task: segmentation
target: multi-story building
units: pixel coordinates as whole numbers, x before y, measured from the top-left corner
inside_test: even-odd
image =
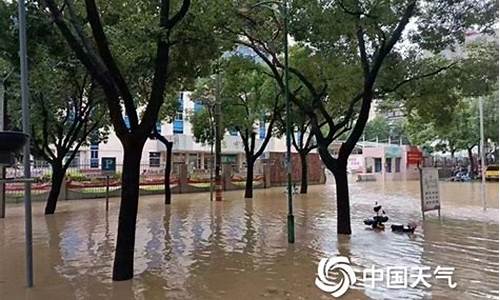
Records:
[[[173,151],[172,161],[174,165],[179,163],[187,164],[189,170],[208,170],[212,162],[211,147],[209,144],[203,144],[196,142],[192,132],[192,127],[189,118],[192,113],[202,109],[203,107],[199,102],[190,100],[190,92],[181,92],[179,95],[179,104],[177,114],[172,123],[162,122],[158,122],[158,131],[170,141],[173,141]],[[121,144],[116,135],[112,132],[107,141],[97,144],[93,144],[88,147],[82,147],[75,159],[74,165],[85,166],[91,168],[99,168],[101,157],[115,157],[118,165],[122,164],[123,158],[123,152]],[[222,143],[222,159],[224,163],[233,165],[236,171],[245,167],[245,159],[242,141],[237,132],[230,131],[225,133]],[[159,167],[165,164],[166,158],[166,148],[163,143],[155,139],[148,139],[143,149],[141,164],[150,167]],[[286,144],[284,139],[272,137],[261,158],[266,158],[270,152],[286,152]],[[262,123],[258,124],[258,138],[256,147],[259,147],[261,142],[265,137],[267,124]]]

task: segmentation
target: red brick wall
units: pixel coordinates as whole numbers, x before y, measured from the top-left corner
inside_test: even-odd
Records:
[[[271,164],[270,170],[271,176],[271,185],[278,185],[286,183],[287,179],[286,169],[284,163],[286,159],[286,153],[278,153],[274,152],[270,153],[269,160]],[[324,177],[324,167],[318,153],[310,153],[307,157],[308,163],[308,179],[309,183],[323,183]],[[301,178],[301,164],[299,155],[296,153],[292,153],[292,178],[299,186]]]

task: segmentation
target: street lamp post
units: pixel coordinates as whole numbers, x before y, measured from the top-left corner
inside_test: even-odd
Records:
[[[210,124],[211,135],[212,139],[210,142],[210,160],[211,158],[210,165],[210,199],[211,203],[213,200],[214,182],[214,174],[215,164],[214,153],[215,133],[215,125],[214,123],[212,111],[213,111],[213,106],[209,104],[208,108]]]
[[[286,159],[287,167],[287,189],[288,211],[287,221],[288,235],[288,243],[294,243],[295,239],[293,207],[292,186],[292,174],[291,151],[291,122],[290,118],[291,112],[291,107],[289,91],[289,69],[288,62],[289,58],[288,51],[288,5],[287,0],[283,0],[282,7],[283,20],[284,54],[284,66],[285,88],[286,116],[286,141],[287,155]]]
[[[26,8],[24,0],[18,0],[19,26],[20,63],[21,71],[21,91],[22,113],[22,122],[23,132],[29,137],[30,135],[30,117],[29,113],[28,82],[27,49],[26,24]],[[33,287],[33,261],[32,238],[32,220],[31,197],[31,181],[25,181],[24,198],[25,220],[26,265],[26,278],[28,287]],[[29,138],[28,138],[23,151],[24,176],[27,180],[31,178],[30,146]]]
[[[288,42],[288,0],[277,1],[271,0],[265,0],[252,5],[249,10],[245,9],[244,12],[260,6],[264,6],[271,10],[280,14],[283,20],[284,66],[285,92],[286,112],[286,161],[287,183],[287,189],[288,211],[287,219],[288,237],[288,243],[295,243],[295,230],[293,210],[292,179],[291,147],[291,122],[290,118],[291,112],[291,106],[289,90],[289,65]],[[281,10],[275,8],[267,5],[268,4],[274,4],[281,8]]]
[[[483,211],[487,209],[485,193],[485,159],[484,134],[484,130],[483,109],[483,100],[482,96],[480,97],[479,98],[479,106],[480,128],[480,150],[479,148],[481,163],[481,183],[480,194],[483,207]]]
[[[222,135],[223,132],[222,127],[222,120],[221,97],[221,90],[220,66],[217,66],[216,83],[215,111],[214,116],[215,114],[215,164],[216,162],[215,170],[216,192],[215,201],[223,201],[222,188],[222,165],[221,144],[223,136]]]

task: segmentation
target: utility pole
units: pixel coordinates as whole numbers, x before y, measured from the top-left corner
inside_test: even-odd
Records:
[[[216,79],[216,87],[215,110],[215,122],[216,126],[215,135],[215,164],[216,162],[215,171],[216,195],[216,201],[223,201],[222,182],[222,176],[221,172],[222,170],[221,151],[222,129],[222,122],[221,99],[221,88],[220,67],[218,64],[217,68]]]
[[[214,149],[215,137],[216,131],[214,122],[213,113],[212,114],[214,107],[215,106],[211,105],[208,107],[210,122],[210,127],[212,140],[210,142],[210,199],[211,203],[213,200],[214,182],[213,184],[214,176],[215,163],[214,154]]]
[[[5,113],[5,82],[6,78],[5,78],[0,81],[0,131],[4,131]],[[5,198],[5,183],[2,182],[0,185],[0,218],[5,218],[5,208],[6,210],[5,203],[6,203]],[[0,168],[0,179],[4,179],[6,175],[6,169],[3,165]]]
[[[480,189],[482,205],[483,205],[483,210],[487,209],[486,201],[485,188],[485,171],[484,138],[484,130],[483,109],[483,96],[479,97],[479,101],[480,133],[480,147],[479,152],[480,150],[481,168],[481,187]]]
[[[28,136],[28,140],[25,145],[23,153],[24,175],[24,179],[31,179],[30,146],[30,125],[29,102],[28,71],[27,48],[26,25],[26,9],[24,0],[19,0],[18,3],[19,25],[19,34],[21,78],[22,125],[24,133]],[[26,278],[28,287],[33,287],[33,262],[32,239],[32,220],[31,197],[31,183],[29,180],[25,182],[24,198],[25,218],[25,231],[26,253]]]
[[[284,56],[284,66],[285,88],[286,114],[286,143],[287,153],[286,157],[287,169],[287,189],[288,211],[287,221],[288,233],[288,243],[294,243],[295,239],[295,230],[293,210],[292,181],[292,173],[291,150],[291,119],[290,121],[291,113],[291,107],[289,91],[289,70],[288,39],[288,5],[287,0],[283,0],[282,7],[283,20]]]

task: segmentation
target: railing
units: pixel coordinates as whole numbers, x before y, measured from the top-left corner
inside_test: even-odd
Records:
[[[97,198],[105,197],[108,183],[110,196],[119,196],[121,192],[121,183],[122,165],[117,165],[115,174],[109,176],[108,182],[105,174],[98,168],[92,168],[90,164],[81,164],[77,166],[68,168],[59,196],[61,200]],[[170,179],[170,186],[172,193],[183,193],[209,191],[210,186],[210,170],[204,169],[195,169],[185,164],[173,164]],[[140,167],[140,182],[139,189],[141,195],[164,193],[164,163],[154,167],[143,163]],[[49,165],[42,163],[34,162],[32,169],[32,176],[35,180],[32,184],[32,197],[34,201],[45,201],[51,189],[51,181],[52,171]],[[223,165],[223,189],[228,190],[241,189],[245,187],[246,179],[245,169],[238,173],[233,165]],[[256,164],[253,181],[254,188],[270,187],[274,185],[280,185],[279,182],[273,182],[269,167],[266,172],[261,164]],[[24,183],[6,183],[5,188],[5,194],[8,202],[21,202],[24,194]],[[6,168],[7,178],[18,178],[23,177],[22,169]],[[295,169],[294,181],[299,181],[299,172]],[[325,183],[316,180],[309,183]],[[298,163],[294,168],[298,168]]]

